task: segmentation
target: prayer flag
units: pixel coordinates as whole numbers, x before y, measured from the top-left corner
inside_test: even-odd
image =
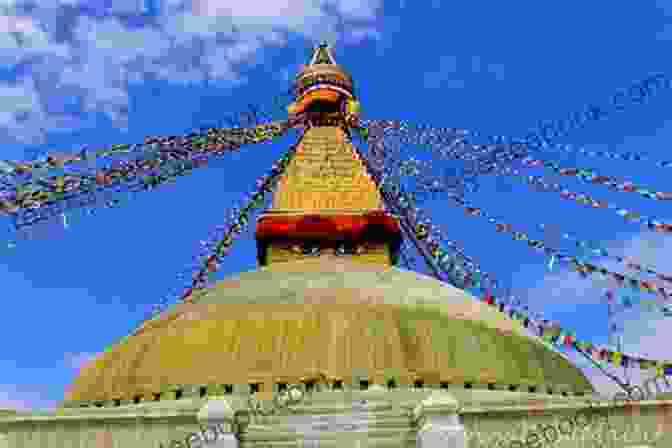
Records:
[[[611,353],[611,359],[612,363],[616,365],[620,365],[621,357],[622,359],[622,354],[618,352],[615,352]]]

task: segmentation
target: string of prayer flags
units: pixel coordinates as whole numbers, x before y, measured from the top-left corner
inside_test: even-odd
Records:
[[[613,204],[603,201],[597,200],[586,194],[574,193],[561,184],[547,182],[544,178],[536,176],[527,176],[523,174],[518,170],[507,167],[496,167],[497,174],[507,175],[524,181],[529,184],[539,187],[541,191],[548,191],[557,192],[564,199],[573,201],[577,203],[595,208],[610,209],[627,221],[644,225],[649,230],[667,233],[672,233],[672,223],[665,222],[658,219],[643,216],[636,212],[620,208]]]
[[[651,275],[665,282],[672,282],[672,275],[659,273],[653,267],[634,262],[632,259],[612,253],[595,242],[589,241],[581,240],[569,232],[562,232],[561,237],[569,241],[574,242],[575,246],[595,256],[610,258],[625,265],[629,269],[645,274]],[[544,224],[538,224],[538,227],[543,231],[547,226]]]
[[[561,345],[577,349],[587,354],[597,361],[603,361],[616,366],[626,365],[631,366],[638,367],[643,370],[649,370],[655,368],[657,373],[668,372],[672,375],[672,361],[659,361],[629,354],[618,351],[596,346],[590,342],[580,340],[576,337],[576,333],[562,328],[556,324],[552,324],[548,321],[536,320],[531,319],[527,313],[519,309],[514,312],[518,315],[524,316],[522,319],[524,328],[536,327],[538,330],[538,336],[544,340],[557,346]],[[482,297],[483,302],[503,313],[511,313],[502,303],[498,303],[497,299],[487,290]]]
[[[578,340],[574,332],[564,330],[557,324],[550,325],[549,321],[540,319],[539,315],[531,316],[526,307],[511,312],[512,305],[507,306],[496,298],[489,289],[484,289],[483,299],[485,303],[510,316],[520,315],[522,321],[525,328],[534,327],[538,328],[538,336],[547,341],[576,348],[587,347],[586,352],[595,359],[600,359],[606,362],[618,364],[633,361],[643,369],[649,368],[650,365],[658,365],[656,361],[646,359],[642,357],[627,355],[621,352],[597,347],[590,343]],[[631,287],[641,285],[627,277],[587,263],[582,262],[575,257],[567,256],[545,246],[542,241],[532,240],[521,232],[514,232],[512,227],[489,215],[480,209],[470,206],[464,198],[459,198],[455,201],[466,210],[470,216],[481,216],[497,226],[498,231],[504,231],[514,234],[514,240],[527,241],[530,246],[543,251],[549,255],[554,255],[558,261],[568,263],[587,275],[596,273],[600,273],[604,276],[613,275],[619,285],[623,285],[627,279]],[[398,187],[387,180],[392,177],[380,175],[384,170],[384,166],[376,166],[371,162],[366,165],[373,170],[372,177],[382,191],[389,193],[388,197],[396,202],[396,206],[403,210],[408,209],[410,201],[404,201],[404,192]],[[416,224],[415,235],[420,244],[425,244],[427,237],[428,229],[432,225],[425,222]],[[429,252],[433,258],[440,253],[440,246]],[[462,268],[470,270],[469,264],[465,264]],[[456,264],[444,267],[455,269]],[[666,362],[671,367],[672,363]],[[380,145],[380,142],[374,143]]]
[[[128,161],[120,161],[107,168],[94,168],[92,172],[69,173],[44,179],[20,182],[15,185],[10,184],[0,187],[0,212],[14,216],[17,228],[24,228],[80,208],[97,206],[110,207],[118,206],[121,201],[118,197],[99,200],[101,194],[120,194],[126,200],[130,198],[130,194],[153,189],[161,184],[175,180],[179,176],[187,175],[194,169],[207,165],[211,159],[246,144],[263,142],[284,134],[295,122],[286,121],[269,125],[263,125],[250,129],[243,129],[235,141],[224,138],[212,128],[207,136],[197,136],[190,139],[186,138],[148,139],[150,144],[160,147],[160,151],[150,155],[143,153],[143,157]],[[25,170],[39,169],[39,164],[35,163]]]
[[[625,265],[629,269],[655,276],[659,279],[668,282],[672,282],[672,275],[658,273],[652,268],[611,253],[606,249],[593,242],[582,241],[568,233],[562,233],[563,238],[574,242],[577,248],[593,255],[612,258]],[[567,199],[574,199],[578,202],[595,206],[603,203],[596,201],[589,197],[569,192],[559,184],[551,185],[541,178],[530,176],[523,176],[519,171],[508,168],[498,168],[499,174],[513,174],[532,184],[541,185],[547,190],[559,191]],[[427,177],[431,162],[422,161],[412,158],[400,163],[401,174],[407,177]],[[604,203],[607,208],[615,209],[617,213],[629,220],[634,220],[638,219],[649,227],[662,232],[672,231],[672,226],[653,219],[646,219],[635,213],[619,209],[615,206]],[[514,239],[527,241],[532,246],[539,246],[541,242],[527,238],[525,234],[515,232]],[[594,180],[596,175],[588,170],[576,170],[587,179]],[[556,256],[551,255],[547,266],[550,272],[556,265],[558,260]],[[482,210],[475,207],[468,207],[467,212],[475,216],[482,215]],[[463,196],[450,191],[451,200],[464,202]],[[535,166],[542,162],[527,158],[527,166]],[[402,201],[413,202],[410,198],[401,198]],[[581,275],[585,275],[585,271],[580,271]],[[574,171],[562,171],[568,173]]]
[[[191,284],[184,292],[181,297],[181,300],[186,301],[197,291],[205,289],[208,284],[208,277],[219,269],[221,258],[227,255],[236,235],[242,233],[243,229],[249,222],[249,213],[263,205],[263,198],[266,193],[273,191],[280,177],[295,154],[298,144],[296,144],[277,162],[273,166],[272,170],[269,174],[262,177],[257,181],[258,189],[251,197],[247,205],[235,215],[237,215],[230,225],[228,230],[216,244],[212,254],[205,258],[204,263],[198,271],[194,273]]]
[[[522,232],[515,231],[511,225],[491,216],[482,209],[472,206],[463,198],[459,198],[452,196],[447,197],[465,209],[466,213],[470,216],[478,216],[487,219],[489,223],[494,224],[498,232],[505,232],[511,234],[514,240],[526,242],[529,247],[539,251],[543,251],[547,255],[555,255],[557,261],[567,265],[584,276],[592,275],[601,279],[607,279],[613,281],[619,286],[627,283],[630,288],[658,295],[665,300],[668,300],[672,292],[649,281],[641,280],[611,271],[599,266],[589,263],[580,261],[577,257],[561,253],[556,249],[546,246],[545,241],[533,239],[526,234]]]
[[[467,137],[473,138],[480,138],[490,143],[482,145],[488,151],[492,151],[495,146],[506,148],[508,152],[501,155],[511,158],[518,154],[523,158],[528,152],[519,150],[526,147],[530,143],[524,140],[519,141],[495,137],[489,137],[477,131],[452,128],[437,128],[426,125],[415,125],[403,120],[362,120],[361,123],[368,128],[377,128],[386,131],[393,131],[407,134],[406,141],[410,143],[430,145],[447,142],[463,140]],[[557,144],[548,148],[570,153],[576,153],[589,157],[607,158],[612,160],[633,161],[648,161],[661,168],[672,168],[672,161],[655,161],[645,154],[632,152],[624,153],[588,149],[567,144]]]
[[[672,200],[672,192],[664,192],[656,191],[639,186],[627,181],[619,181],[614,178],[609,176],[599,175],[593,170],[576,168],[562,168],[558,163],[551,161],[544,161],[528,157],[522,160],[523,166],[549,168],[561,176],[571,176],[590,184],[598,184],[605,185],[613,191],[638,193],[642,196],[650,199],[665,200]]]
[[[272,123],[262,124],[249,128],[211,128],[203,132],[191,133],[185,136],[155,137],[147,137],[143,143],[137,144],[114,144],[107,148],[96,149],[92,150],[85,148],[76,152],[52,152],[33,161],[21,161],[17,162],[0,160],[0,171],[6,174],[13,175],[27,174],[37,170],[50,170],[56,168],[61,168],[74,163],[104,158],[119,154],[137,153],[142,155],[148,150],[155,149],[157,145],[163,146],[182,145],[188,147],[196,147],[222,143],[231,143],[242,140],[248,140],[254,142],[258,142],[267,138],[273,133],[277,133],[287,126],[288,122],[279,121]]]

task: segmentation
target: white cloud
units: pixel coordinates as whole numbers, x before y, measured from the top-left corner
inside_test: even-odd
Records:
[[[172,45],[159,30],[152,28],[130,29],[124,26],[119,19],[112,17],[101,20],[96,20],[89,17],[80,17],[74,32],[76,41],[80,44],[79,51],[83,53],[87,59],[94,57],[107,60],[116,65],[122,65],[138,57],[157,58],[164,54],[172,49]]]
[[[227,49],[223,48],[217,48],[206,56],[204,60],[204,64],[208,64],[210,71],[213,76],[233,83],[238,81],[238,76],[232,62],[226,59]]]
[[[230,18],[231,24],[247,34],[254,34],[261,29],[266,34],[271,30],[283,29],[303,35],[307,38],[313,40],[326,38],[333,42],[342,40],[355,42],[365,37],[377,38],[379,33],[375,26],[347,25],[343,33],[335,32],[337,19],[327,12],[330,7],[343,20],[347,22],[374,21],[381,5],[380,0],[340,0],[336,1],[314,0],[270,0],[263,2],[237,1],[233,2],[222,2],[218,0],[194,0],[193,11],[194,16]]]
[[[110,12],[113,14],[117,14],[121,15],[126,14],[139,14],[146,13],[148,9],[147,0],[114,0],[111,4]]]
[[[350,29],[348,34],[345,35],[344,40],[347,44],[357,44],[367,39],[378,40],[379,42],[382,38],[382,34],[374,27],[364,27],[360,28],[354,28]]]
[[[672,360],[672,351],[666,342],[672,338],[672,328],[670,324],[670,318],[663,318],[658,314],[644,313],[640,316],[627,321],[622,335],[623,341],[623,352],[638,355],[649,359],[662,360]],[[573,354],[572,357],[587,375],[598,392],[610,398],[615,394],[623,391],[614,381],[610,379],[579,354]],[[651,370],[642,370],[637,367],[633,367],[626,370],[622,367],[616,368],[605,364],[604,369],[624,382],[627,380],[633,386],[641,386],[646,380],[655,376],[655,372]]]
[[[27,411],[39,409],[54,409],[58,404],[58,400],[49,400],[44,398],[44,393],[38,392],[34,386],[28,385],[14,385],[0,384],[0,410],[5,409],[13,409],[23,411]],[[64,367],[75,375],[91,361],[97,357],[99,353],[80,352],[82,353],[65,353],[63,359],[62,363]]]
[[[29,15],[14,13],[12,8],[5,8],[4,16],[0,16],[0,64],[9,69],[22,64],[22,78],[0,86],[12,98],[21,97],[19,101],[4,100],[0,107],[0,128],[14,139],[27,143],[43,143],[44,129],[66,131],[74,129],[80,124],[74,114],[56,110],[63,99],[73,98],[83,105],[83,111],[104,113],[122,130],[128,125],[128,84],[141,82],[149,77],[162,79],[179,84],[202,82],[206,79],[232,87],[247,81],[239,71],[255,64],[266,47],[285,45],[288,33],[298,34],[311,41],[328,38],[333,42],[358,43],[365,39],[381,39],[375,21],[380,5],[380,0],[357,1],[351,0],[270,0],[266,2],[197,0],[192,1],[176,0],[162,1],[159,15],[152,24],[129,26],[123,16],[146,13],[147,3],[141,0],[123,0],[104,11],[108,16],[88,16],[80,0],[39,1]]]
[[[48,34],[42,26],[39,21],[29,17],[19,16],[0,16],[0,62],[10,67],[28,59],[45,54],[65,58],[70,57],[70,48],[66,45],[53,42]]]
[[[167,42],[173,42],[176,44],[183,44],[194,39],[215,39],[218,34],[228,35],[232,36],[235,32],[233,20],[229,17],[223,16],[214,16],[200,15],[188,13],[183,13],[174,15],[162,17],[161,22],[161,29]]]
[[[64,361],[66,366],[77,371],[81,370],[87,364],[95,359],[100,353],[80,352],[82,353],[65,353],[64,357]]]
[[[323,15],[319,0],[268,0],[264,2],[239,1],[227,2],[222,2],[218,0],[193,0],[193,11],[194,15],[215,16],[223,16],[230,17],[239,25],[249,24],[256,25],[285,26],[298,23],[303,18],[315,18]]]
[[[21,411],[28,411],[38,409],[47,409],[54,408],[58,402],[51,400],[45,400],[42,393],[32,390],[28,390],[23,387],[12,385],[0,384],[0,409],[11,409]]]
[[[38,31],[33,20],[29,17],[14,16],[2,15],[0,18],[0,32],[5,33],[21,33],[30,34],[34,33]]]
[[[549,302],[553,299],[558,299],[558,303],[566,302],[571,306],[576,303],[599,303],[603,301],[604,293],[607,289],[613,289],[613,282],[592,277],[584,279],[574,271],[560,267],[554,267],[555,271],[547,275],[528,291],[530,297],[539,297],[543,296],[545,301]],[[629,240],[604,244],[605,249],[612,255],[617,255],[654,268],[658,273],[672,273],[672,258],[664,255],[672,250],[672,240],[663,238],[658,235],[646,234],[641,234]],[[612,271],[636,276],[637,272],[630,270],[624,270],[624,265],[614,260],[605,258],[600,260],[598,264]],[[652,295],[642,295],[645,299],[656,298]],[[567,300],[567,298],[571,298],[571,303]]]
[[[363,20],[373,20],[377,11],[382,7],[382,0],[342,0],[340,1],[334,2],[336,8],[340,14],[346,17]]]
[[[672,348],[667,341],[672,340],[672,318],[666,318],[658,311],[640,307],[624,311],[616,317],[624,329],[619,333],[622,337],[624,352],[656,360],[672,360]],[[527,293],[531,297],[544,296],[544,306],[551,304],[555,307],[559,304],[569,309],[573,308],[576,304],[597,303],[604,302],[604,287],[607,283],[601,283],[588,279],[581,279],[577,274],[570,272],[564,272],[549,275]],[[610,253],[620,255],[639,263],[653,267],[659,273],[670,274],[672,270],[672,240],[649,232],[638,235],[628,240],[614,243],[605,247]],[[610,397],[617,392],[622,391],[617,384],[608,378],[581,355],[570,349],[567,353],[585,372],[599,392]],[[628,369],[631,385],[640,385],[653,374],[649,371],[642,371],[637,367]],[[636,271],[624,270],[622,264],[612,262],[608,263],[600,262],[599,264],[613,270],[636,276]],[[607,366],[606,370],[624,380],[623,367],[615,368]],[[642,299],[653,299],[658,301],[662,299],[650,294],[642,294]],[[571,322],[561,322],[562,327],[572,330]],[[655,280],[662,286],[670,288],[671,284]],[[580,340],[586,340],[585,335],[577,334]],[[607,327],[607,322],[603,321],[605,332]],[[599,341],[591,341],[601,345]]]
[[[0,82],[0,122],[4,128],[5,132],[11,133],[16,141],[26,142],[41,141],[42,137],[41,127],[48,121],[45,111],[40,101],[39,94],[36,88],[34,80],[28,78],[24,78],[17,84],[12,84],[5,82]]]

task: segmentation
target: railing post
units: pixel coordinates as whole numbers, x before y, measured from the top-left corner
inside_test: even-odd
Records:
[[[193,441],[201,441],[203,447],[214,448],[238,448],[239,445],[238,440],[234,431],[235,427],[234,414],[233,410],[226,399],[220,398],[214,398],[207,401],[205,405],[199,411],[197,417],[201,430],[199,434],[200,438]]]
[[[459,406],[457,400],[450,394],[446,392],[434,392],[426,399],[421,402],[414,410],[414,418],[420,426],[417,438],[417,448],[466,448],[467,446],[465,429],[459,421]]]

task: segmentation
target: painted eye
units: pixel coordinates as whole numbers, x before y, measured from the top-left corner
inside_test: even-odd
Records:
[[[337,246],[336,253],[338,255],[351,255],[357,253],[357,250],[355,246],[351,243],[342,243]]]
[[[299,245],[294,245],[290,247],[290,249],[291,251],[298,254],[298,253],[302,253],[302,247]]]
[[[320,247],[317,245],[311,244],[307,244],[302,247],[302,253],[305,255],[318,255],[320,252]]]

